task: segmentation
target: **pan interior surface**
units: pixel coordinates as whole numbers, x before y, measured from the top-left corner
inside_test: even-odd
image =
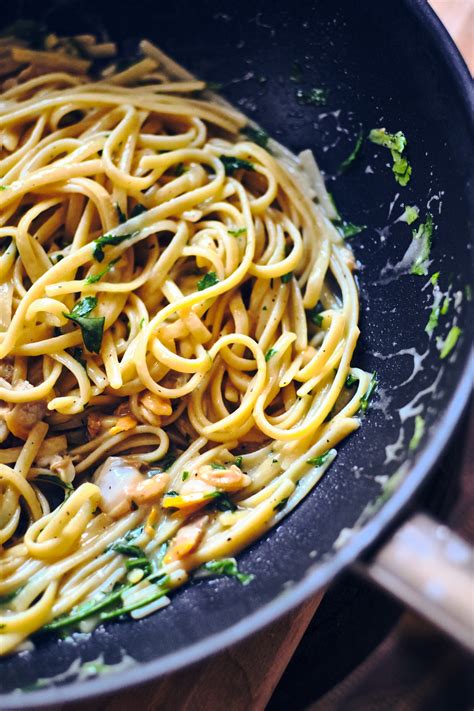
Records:
[[[70,34],[107,31],[132,56],[138,39],[146,36],[199,77],[222,85],[222,94],[294,152],[310,147],[325,173],[327,184],[344,219],[366,228],[350,242],[360,263],[361,337],[354,364],[378,374],[379,391],[359,430],[340,446],[337,459],[317,487],[289,517],[239,557],[239,568],[256,576],[247,588],[232,579],[197,580],[173,595],[172,605],[143,620],[112,623],[88,635],[76,633],[64,639],[45,637],[34,640],[34,648],[0,660],[0,707],[27,707],[78,698],[156,676],[227,645],[282,612],[325,583],[370,541],[424,478],[466,403],[469,384],[467,369],[473,319],[469,280],[472,273],[472,175],[473,155],[472,122],[466,93],[468,78],[450,43],[420,3],[369,3],[362,14],[351,0],[287,3],[267,0],[257,3],[176,2],[168,6],[145,0],[133,11],[122,3],[47,2],[47,21],[55,31]],[[369,130],[380,127],[405,133],[413,177],[405,188],[395,183],[389,151],[366,140]],[[412,240],[412,230],[431,213],[435,227],[427,276],[409,274],[400,264]],[[450,304],[431,337],[425,330],[437,292],[429,277],[439,271],[438,286]],[[462,329],[457,344],[446,358],[440,359],[442,345],[452,327]],[[346,172],[339,167],[352,151],[359,135],[365,137],[358,157]],[[411,226],[399,219],[408,205],[419,208],[419,222]],[[370,503],[388,497],[392,475],[400,489],[378,512]],[[32,2],[18,3],[24,16],[38,17],[45,12]],[[423,418],[424,432],[418,447],[413,438],[416,418]],[[305,102],[304,97],[314,89],[323,89],[324,102]],[[351,534],[352,527],[365,518],[370,535]]]

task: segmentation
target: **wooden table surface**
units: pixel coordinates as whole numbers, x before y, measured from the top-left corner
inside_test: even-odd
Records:
[[[216,656],[157,682],[151,682],[142,686],[94,700],[68,705],[66,711],[128,711],[133,708],[142,711],[219,711],[225,706],[226,711],[262,711],[270,698],[321,601],[323,596],[321,592],[287,615],[254,636]],[[456,41],[473,74],[474,72],[474,0],[429,0],[432,6]]]

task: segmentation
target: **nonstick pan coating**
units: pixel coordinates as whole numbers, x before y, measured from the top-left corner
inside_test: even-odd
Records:
[[[48,8],[51,26],[67,34],[105,29],[131,52],[137,40],[145,35],[202,78],[223,83],[222,93],[291,150],[313,148],[343,217],[368,229],[353,239],[354,251],[362,266],[359,275],[362,302],[360,343],[353,363],[379,374],[380,391],[360,430],[341,445],[335,463],[310,496],[278,526],[239,557],[240,568],[257,576],[247,588],[230,579],[198,580],[176,593],[170,606],[145,620],[118,622],[99,628],[90,636],[76,634],[67,639],[40,638],[34,649],[0,660],[0,707],[30,708],[112,690],[161,675],[221,649],[266,624],[327,583],[373,543],[408,505],[436,462],[466,404],[472,379],[468,366],[473,319],[467,284],[472,272],[472,206],[469,195],[473,157],[472,118],[469,75],[448,36],[424,2],[392,0],[366,3],[363,8],[352,0],[288,3],[279,1],[197,2],[179,0],[167,5],[150,0],[139,3],[83,2],[16,3],[5,10],[5,23],[17,13],[37,17]],[[430,209],[435,223],[430,274],[439,270],[443,291],[451,284],[451,307],[437,333],[444,338],[454,319],[463,332],[452,357],[441,361],[434,337],[430,343],[424,329],[429,315],[433,288],[425,277],[405,275],[394,279],[390,266],[399,262],[411,241],[411,228],[395,219],[403,212],[402,204],[418,206],[423,217]],[[405,132],[414,175],[406,189],[395,184],[387,151],[365,141],[357,163],[341,176],[337,168],[351,151],[358,133],[380,126]],[[326,106],[301,105],[296,91],[315,87],[327,89]],[[427,431],[418,450],[408,451],[416,413],[422,409]],[[353,527],[364,514],[368,522],[341,547],[341,531]],[[402,468],[393,495],[382,494],[385,481]],[[93,679],[90,660],[111,665]],[[302,71],[302,84],[292,81],[295,66]],[[381,497],[384,503],[368,514],[367,506]],[[28,693],[11,692],[29,687]],[[46,680],[56,676],[55,686]]]

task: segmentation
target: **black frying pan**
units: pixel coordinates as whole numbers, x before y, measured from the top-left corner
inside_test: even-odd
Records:
[[[414,518],[368,564],[360,558],[412,508],[417,491],[429,476],[466,405],[472,381],[469,359],[473,314],[466,287],[471,274],[472,203],[468,192],[474,156],[471,83],[468,72],[446,32],[423,0],[357,3],[347,0],[291,3],[269,0],[155,2],[56,2],[18,2],[1,9],[6,22],[17,12],[37,16],[48,8],[50,25],[67,34],[106,29],[132,53],[135,39],[147,36],[203,79],[224,82],[223,94],[295,152],[310,146],[327,175],[332,177],[352,149],[358,130],[381,126],[406,132],[413,176],[407,188],[398,188],[389,169],[389,152],[365,142],[359,160],[345,174],[327,182],[343,217],[368,228],[352,242],[363,267],[359,274],[362,301],[361,340],[354,363],[379,373],[380,391],[361,429],[340,446],[338,458],[313,493],[282,523],[240,556],[240,568],[257,576],[245,589],[230,579],[199,580],[174,594],[172,605],[147,619],[112,623],[89,636],[75,635],[71,639],[38,638],[34,650],[0,660],[0,706],[30,708],[113,690],[162,675],[225,648],[278,617],[327,584],[346,566],[355,565],[412,604],[418,604],[465,643],[459,598],[447,618],[436,604],[432,572],[424,579],[412,579],[422,568],[419,557],[429,542],[446,537],[433,522]],[[387,264],[399,261],[410,241],[410,227],[394,220],[402,211],[400,203],[417,204],[424,215],[429,205],[436,224],[430,273],[440,270],[440,285],[463,295],[456,312],[453,305],[437,331],[444,338],[454,316],[463,332],[451,358],[441,361],[433,338],[430,345],[424,329],[429,315],[432,286],[423,289],[428,279],[410,275],[391,280]],[[327,106],[300,105],[296,98],[297,89],[327,88]],[[427,429],[416,452],[408,448],[414,425],[413,416],[422,405]],[[96,678],[86,678],[92,669],[80,663],[100,658],[113,666]],[[445,571],[444,583],[455,575],[439,557],[433,571]],[[295,60],[302,69],[302,84],[290,80]],[[10,693],[29,686],[29,694]],[[387,488],[383,482],[398,472]],[[454,546],[461,561],[464,549]],[[55,682],[37,681],[58,675]],[[343,529],[357,528],[350,537]]]

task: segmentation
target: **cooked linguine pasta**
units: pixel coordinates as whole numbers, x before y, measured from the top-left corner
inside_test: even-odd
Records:
[[[0,400],[0,653],[10,653],[37,630],[90,629],[101,622],[127,614],[141,618],[167,603],[169,592],[186,581],[193,570],[234,575],[246,584],[250,577],[238,572],[233,556],[273,526],[309,493],[336,455],[334,446],[360,425],[357,413],[366,406],[371,376],[350,364],[358,336],[358,294],[353,275],[354,259],[333,222],[338,218],[310,152],[296,157],[248,124],[248,120],[148,43],[142,42],[143,59],[123,71],[108,67],[92,82],[89,60],[74,55],[65,41],[39,53],[8,37],[0,46],[14,63],[0,102]],[[114,47],[77,37],[91,60],[114,54]]]

